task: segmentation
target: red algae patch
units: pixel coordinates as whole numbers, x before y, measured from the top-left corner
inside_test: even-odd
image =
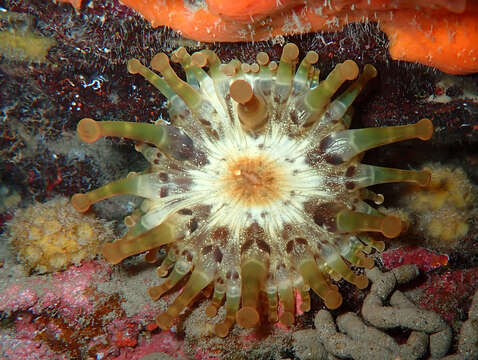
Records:
[[[471,298],[478,288],[478,268],[453,270],[442,273],[431,274],[427,279],[420,287],[424,294],[418,300],[419,305],[429,310],[436,312],[449,322],[453,322],[460,317],[460,309],[462,309],[464,304],[469,304]]]
[[[383,262],[386,268],[391,269],[404,265],[413,264],[417,266],[421,271],[428,272],[447,265],[448,264],[449,256],[445,254],[441,254],[421,247],[399,247],[401,248],[392,249],[382,253],[381,256]]]

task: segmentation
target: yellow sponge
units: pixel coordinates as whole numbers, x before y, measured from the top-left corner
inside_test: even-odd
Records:
[[[87,215],[81,214],[74,210],[67,198],[58,198],[42,204],[38,203],[24,209],[17,210],[13,219],[9,222],[10,244],[16,252],[18,260],[24,264],[29,271],[33,270],[39,273],[46,273],[61,270],[72,264],[78,265],[82,260],[95,258],[102,244],[113,237],[111,223],[106,222]]]
[[[434,163],[424,167],[432,173],[430,185],[424,188],[410,186],[408,194],[404,197],[402,202],[403,210],[416,222],[417,228],[424,233],[429,245],[438,248],[453,248],[459,240],[465,237],[469,228],[468,221],[476,211],[475,203],[476,197],[476,188],[470,181],[463,169]]]

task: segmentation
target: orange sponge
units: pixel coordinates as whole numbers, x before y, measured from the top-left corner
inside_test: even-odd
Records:
[[[240,0],[234,1],[206,0],[202,6],[193,6],[182,0],[123,0],[122,2],[142,14],[154,26],[168,26],[190,39],[207,42],[221,41],[230,42],[267,40],[275,36],[305,33],[316,31],[334,31],[339,30],[348,23],[369,21],[378,22],[380,27],[390,39],[390,56],[395,59],[417,62],[435,67],[445,72],[456,74],[466,74],[478,71],[478,4],[460,0],[453,1],[441,0],[328,0],[310,0],[306,2],[302,0]],[[81,0],[61,0],[70,2],[78,9]]]
[[[478,13],[444,14],[440,11],[432,11],[420,14],[413,10],[397,11],[394,21],[386,21],[381,24],[381,28],[387,35],[390,41],[389,50],[391,57],[395,59],[417,62],[436,67],[445,72],[455,74],[472,73],[478,71]]]

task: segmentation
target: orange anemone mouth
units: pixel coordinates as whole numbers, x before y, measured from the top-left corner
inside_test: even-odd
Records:
[[[225,190],[232,200],[239,201],[246,207],[270,205],[275,202],[282,199],[285,183],[285,178],[284,169],[276,162],[261,155],[254,157],[245,156],[229,161],[227,165],[227,172],[222,180],[225,182]]]

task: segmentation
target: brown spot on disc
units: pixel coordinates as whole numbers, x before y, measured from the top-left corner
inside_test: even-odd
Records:
[[[353,190],[355,187],[355,183],[351,181],[347,181],[346,183],[345,181],[345,187],[349,190]]]
[[[213,255],[214,255],[214,258],[216,262],[221,263],[223,258],[223,255],[221,251],[218,247],[215,247]]]
[[[356,171],[356,167],[352,165],[353,166],[349,166],[346,171],[345,176],[348,177],[353,177],[351,176],[355,175]]]
[[[270,254],[270,247],[267,242],[261,239],[257,239],[256,242],[258,248],[269,254]]]
[[[293,241],[291,239],[286,245],[286,251],[289,255],[292,252],[294,245]]]

